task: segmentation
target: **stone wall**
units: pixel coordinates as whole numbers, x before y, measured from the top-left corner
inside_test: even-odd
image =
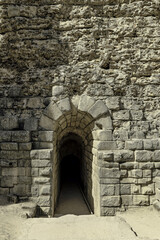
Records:
[[[94,119],[94,125],[91,131],[92,152],[86,153],[87,158],[95,162],[96,168],[94,172],[97,177],[95,185],[96,191],[99,198],[95,203],[101,210],[101,215],[113,215],[116,209],[125,208],[129,206],[150,205],[155,199],[159,199],[158,189],[156,180],[160,175],[160,108],[159,104],[160,88],[160,33],[159,29],[160,17],[160,4],[158,0],[60,0],[0,0],[1,27],[0,32],[0,165],[0,195],[16,194],[21,198],[26,196],[36,198],[39,205],[49,212],[51,207],[53,187],[54,157],[57,153],[57,122],[60,116],[57,109],[52,110],[52,103],[56,103],[59,109],[59,101],[68,98],[70,103],[78,109],[88,114],[89,108],[86,112],[81,107],[86,104],[85,98],[76,106],[77,96],[89,96],[95,101],[100,100],[108,107],[108,114],[98,119]],[[74,119],[70,118],[68,123],[74,126]],[[48,152],[50,158],[45,156]]]

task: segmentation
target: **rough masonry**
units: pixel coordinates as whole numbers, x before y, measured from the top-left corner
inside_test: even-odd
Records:
[[[144,206],[151,205],[155,202],[157,207],[160,202],[160,27],[160,0],[18,0],[0,0],[1,25],[0,30],[0,195],[16,195],[21,200],[27,198],[35,201],[46,215],[54,215],[59,189],[59,167],[61,159],[59,153],[63,140],[66,136],[70,141],[74,138],[83,149],[82,158],[82,177],[86,196],[93,210],[96,215],[114,215],[116,211],[123,210],[133,206]]]

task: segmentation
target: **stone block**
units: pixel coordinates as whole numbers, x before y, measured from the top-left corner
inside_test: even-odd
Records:
[[[32,167],[35,168],[49,167],[51,166],[51,164],[50,160],[32,160]]]
[[[153,181],[152,180],[151,178],[140,178],[142,179],[137,179],[137,183],[143,185],[149,184]]]
[[[47,167],[43,169],[39,169],[39,175],[42,176],[48,176],[48,178],[51,174],[51,170],[52,171],[51,167]]]
[[[138,183],[138,179],[134,178],[130,178],[128,177],[126,178],[122,178],[121,180],[121,184],[137,184]]]
[[[19,128],[18,118],[13,116],[11,117],[5,117],[1,119],[1,124],[2,128],[7,130],[11,130]]]
[[[38,138],[39,141],[46,142],[52,142],[53,140],[53,131],[39,131]]]
[[[110,117],[111,116],[107,116],[96,120],[95,123],[95,127],[93,128],[97,130],[98,129],[108,130],[112,130],[113,128],[112,121]]]
[[[13,189],[13,194],[15,194],[19,196],[26,196],[26,188],[25,184],[17,184],[19,185],[15,185]]]
[[[18,183],[23,184],[30,184],[31,186],[32,182],[32,178],[27,176],[19,176],[18,179]]]
[[[129,110],[119,110],[121,111],[114,112],[113,115],[113,119],[116,120],[130,120],[130,117]]]
[[[120,196],[104,196],[102,199],[102,206],[111,207],[119,207],[121,202],[120,200]]]
[[[39,123],[40,127],[46,130],[53,130],[53,120],[44,115],[42,115]]]
[[[160,201],[159,200],[155,200],[153,204],[154,208],[159,211],[160,211]]]
[[[39,175],[39,168],[33,168],[32,166],[31,172],[31,176],[34,177],[38,177]]]
[[[18,183],[18,181],[17,177],[13,176],[2,176],[1,179],[1,187],[9,187],[7,188],[11,187],[15,186],[14,185]]]
[[[149,204],[149,196],[147,195],[133,195],[133,205],[138,206],[148,206]]]
[[[9,19],[11,17],[19,17],[20,15],[20,7],[19,6],[9,5],[7,9]]]
[[[17,144],[19,145],[19,150],[22,151],[27,150],[25,151],[30,151],[32,148],[32,143],[31,142],[29,143],[21,143]]]
[[[71,107],[69,98],[64,98],[66,99],[63,99],[58,102],[57,101],[58,108],[61,110],[59,111],[63,111],[61,112],[64,113],[71,110]]]
[[[120,178],[126,178],[128,175],[128,171],[126,170],[120,170]]]
[[[115,129],[113,133],[113,139],[116,140],[124,141],[128,140],[128,130],[124,129],[119,130]]]
[[[133,196],[129,195],[122,195],[121,197],[121,201],[123,206],[132,206],[133,204]]]
[[[94,105],[95,101],[94,99],[86,95],[82,95],[79,100],[78,108],[80,111],[84,111],[88,112],[89,109]]]
[[[42,186],[40,190],[40,195],[50,195],[51,193],[51,186],[49,185],[44,185],[46,186]]]
[[[43,159],[41,160],[46,159],[51,159],[52,157],[52,150],[48,149],[43,149],[45,150],[39,150],[39,159]]]
[[[5,142],[6,143],[2,143],[0,144],[1,150],[9,150],[7,151],[14,150],[18,150],[18,144],[17,143],[13,143]]]
[[[52,96],[56,96],[56,97],[62,94],[64,90],[64,87],[62,86],[53,86],[52,89]]]
[[[15,142],[30,142],[31,138],[30,133],[29,131],[12,131],[12,141]]]
[[[112,97],[108,97],[106,100],[106,104],[109,109],[114,110],[119,110],[120,108],[120,97],[114,96]]]
[[[71,101],[73,105],[77,108],[78,108],[79,102],[81,97],[78,95],[76,95],[72,97]],[[85,96],[86,96],[86,95],[85,94]]]
[[[103,178],[120,178],[120,173],[119,169],[114,169],[116,168],[111,169],[101,168],[100,171],[100,177]]]
[[[151,184],[147,186],[142,186],[142,194],[145,195],[151,195],[155,194],[155,188],[154,184]]]
[[[114,158],[112,157],[114,157],[113,152],[108,150],[109,151],[104,151],[98,152],[97,158],[101,161],[102,160],[108,162],[113,162]]]
[[[9,188],[1,188],[0,186],[0,195],[7,196],[9,193]]]
[[[134,156],[133,151],[129,150],[115,150],[114,153],[114,161],[117,162],[125,162],[132,161],[134,160]]]
[[[33,186],[32,185],[31,190],[32,197],[38,197],[39,195],[39,186]]]
[[[114,141],[93,141],[93,147],[97,149],[98,150],[115,150],[116,148],[116,142]]]
[[[41,207],[50,207],[50,196],[41,196],[37,198],[37,204]]]
[[[153,152],[145,150],[140,151],[142,150],[139,150],[135,151],[135,160],[138,162],[147,162],[152,161],[153,156]]]
[[[52,150],[48,149],[39,149],[37,150],[32,150],[30,153],[31,159],[41,159],[44,160],[42,159],[48,160],[46,159],[51,159],[52,155]]]
[[[136,178],[142,178],[143,174],[143,171],[140,169],[132,169],[134,170],[130,170],[128,173],[128,177],[130,177],[133,178],[131,177]]]
[[[119,193],[116,188],[118,188],[119,191],[119,185],[112,185],[106,184],[102,184],[100,185],[101,191],[101,196],[112,196],[120,194]]]
[[[143,118],[143,111],[141,110],[131,110],[130,113],[131,114],[131,118],[132,120],[141,121]]]
[[[30,156],[29,151],[8,151],[4,150],[0,152],[0,158],[3,159],[12,160],[12,159],[16,160],[23,159],[30,159]]]
[[[2,176],[17,176],[18,174],[18,169],[16,168],[2,168]]]
[[[139,163],[139,168],[142,169],[153,169],[154,167],[154,163],[149,163],[151,162],[147,163],[143,162],[145,163]]]
[[[160,188],[160,177],[156,177],[155,180],[156,188]]]
[[[11,131],[0,131],[0,142],[7,142],[11,141]]]
[[[94,140],[107,141],[112,141],[113,140],[112,131],[110,130],[97,130],[92,132]]]
[[[115,208],[107,207],[101,207],[101,215],[104,216],[114,216],[115,214]]]
[[[140,185],[136,185],[132,184],[131,187],[131,193],[135,195],[136,194],[140,195],[141,193],[141,186]]]
[[[155,162],[154,165],[156,169],[160,169],[160,162]]]
[[[50,178],[44,177],[34,177],[33,182],[35,184],[45,184],[50,182]]]
[[[36,118],[32,117],[31,118],[25,119],[24,124],[24,129],[30,131],[36,131],[38,127],[38,120]]]
[[[156,199],[160,200],[160,188],[156,188]]]
[[[153,160],[155,162],[160,162],[160,150],[155,150],[153,153],[152,161]]]
[[[131,150],[139,150],[143,149],[143,141],[141,140],[133,140],[131,141],[126,141],[125,144],[125,148]]]
[[[128,170],[133,169],[137,169],[138,167],[138,163],[134,162],[128,162],[124,163],[120,163],[120,169],[127,169]]]
[[[143,170],[143,178],[151,178],[151,170],[149,169],[145,170]]]
[[[155,150],[160,150],[160,139],[154,139],[150,140],[152,141],[152,148]]]
[[[107,113],[108,113],[108,109],[106,105],[100,100],[98,100],[88,111],[93,118],[97,118]]]
[[[153,145],[151,139],[144,139],[143,141],[145,151],[146,150],[153,150]]]
[[[29,108],[34,109],[38,109],[43,107],[43,104],[41,98],[37,97],[32,98],[28,99],[27,106]]]
[[[55,120],[55,121],[59,119],[57,118],[60,118],[63,114],[61,110],[59,108],[56,103],[52,102],[51,102],[46,109],[45,108],[44,115],[45,115],[51,119]]]
[[[120,187],[120,194],[123,195],[130,195],[131,193],[131,184],[121,184]]]

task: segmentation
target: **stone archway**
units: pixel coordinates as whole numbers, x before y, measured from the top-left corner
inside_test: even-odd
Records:
[[[114,215],[114,209],[120,206],[120,202],[119,191],[115,191],[119,186],[119,167],[113,163],[113,154],[112,150],[116,149],[116,144],[113,140],[112,135],[112,123],[108,109],[104,102],[100,100],[96,100],[86,95],[82,95],[80,96],[74,96],[72,99],[66,98],[56,102],[52,101],[45,110],[40,120],[40,128],[55,132],[54,133],[52,162],[51,160],[52,170],[52,176],[50,179],[51,190],[49,204],[50,209],[54,216],[54,211],[58,197],[59,187],[59,179],[58,174],[60,161],[59,158],[59,150],[62,139],[70,134],[75,134],[82,139],[85,147],[84,152],[84,178],[85,192],[90,205],[96,215]],[[110,184],[111,193],[107,187],[107,184]]]

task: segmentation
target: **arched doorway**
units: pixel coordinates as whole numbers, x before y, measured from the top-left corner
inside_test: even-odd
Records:
[[[85,195],[85,188],[86,174],[85,170],[86,168],[84,152],[85,152],[85,146],[81,137],[74,133],[69,133],[63,137],[60,142],[59,147],[58,159],[59,163],[59,168],[58,172],[59,180],[59,184],[57,204],[55,211],[55,215],[74,214],[79,215],[90,214],[91,210],[87,201],[87,197]]]
[[[120,171],[117,163],[113,163],[114,159],[113,158],[114,154],[111,152],[117,149],[117,144],[112,135],[112,121],[107,106],[103,101],[95,99],[84,94],[80,96],[76,95],[71,99],[67,97],[56,101],[53,99],[45,109],[39,123],[40,128],[53,132],[53,141],[48,147],[52,149],[49,153],[46,158],[51,160],[43,163],[38,160],[41,154],[35,155],[33,150],[33,163],[36,159],[34,165],[39,167],[38,168],[51,166],[52,174],[44,181],[49,181],[50,188],[47,196],[39,197],[39,206],[52,216],[54,216],[60,191],[61,181],[60,176],[61,162],[66,159],[60,158],[59,152],[62,143],[61,140],[70,133],[78,135],[82,140],[85,146],[83,154],[83,163],[85,163],[85,172],[82,186],[84,185],[83,189],[89,203],[94,212],[94,214],[98,216],[103,215],[114,215],[116,209],[120,206],[119,185]],[[108,195],[108,184],[112,185],[112,187],[118,189],[118,191],[113,192],[113,196]],[[32,186],[33,188],[37,189],[36,178]],[[48,153],[48,149],[42,150]],[[41,157],[46,157],[43,153]],[[70,155],[75,157],[73,153]],[[41,184],[40,188],[42,188],[42,184]]]

